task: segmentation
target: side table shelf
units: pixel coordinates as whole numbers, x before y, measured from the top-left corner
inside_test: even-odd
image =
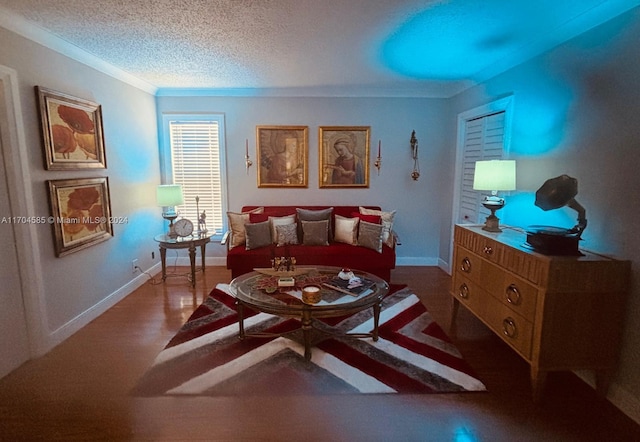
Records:
[[[204,233],[182,237],[172,238],[165,234],[161,234],[154,237],[154,240],[159,243],[159,249],[161,258],[162,270],[162,280],[166,280],[166,249],[189,249],[190,266],[191,268],[190,272],[191,284],[195,288],[195,279],[196,267],[195,260],[196,248],[200,246],[201,252],[201,268],[204,273],[205,267],[205,260],[206,244],[211,241],[211,235]]]
[[[630,284],[630,262],[615,259],[584,251],[584,256],[548,256],[534,252],[523,246],[526,241],[525,234],[504,226],[501,233],[485,232],[479,225],[455,225],[453,271],[451,294],[453,298],[452,327],[460,304],[464,306],[521,356],[531,367],[532,392],[534,401],[538,401],[542,393],[547,373],[551,371],[590,369],[596,372],[596,387],[599,394],[606,395],[610,378],[616,366],[621,337],[625,306]]]

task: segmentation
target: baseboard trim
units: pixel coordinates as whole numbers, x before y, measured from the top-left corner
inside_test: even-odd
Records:
[[[51,350],[105,312],[145,283],[149,280],[148,274],[140,274],[132,280],[90,308],[70,320],[60,327],[49,334],[46,344],[45,353]],[[146,272],[151,274],[160,271],[160,265],[159,263]]]
[[[629,418],[640,424],[640,400],[628,391],[620,386],[616,383],[612,382],[609,387],[607,396],[607,400],[610,402]],[[574,372],[580,379],[590,386],[595,389],[595,379],[593,373],[585,370],[575,371]]]

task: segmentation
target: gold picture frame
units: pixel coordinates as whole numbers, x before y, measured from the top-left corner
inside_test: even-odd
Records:
[[[99,104],[36,85],[45,156],[45,168],[48,170],[103,169],[107,167],[105,154],[101,107]]]
[[[108,177],[58,180],[47,180],[49,192],[51,212],[48,221],[53,227],[56,256],[61,257],[107,240],[113,236]]]
[[[256,126],[257,154],[258,167],[257,184],[259,188],[270,187],[308,187],[308,126]]]
[[[319,188],[369,188],[369,180],[370,126],[320,126],[319,131]]]

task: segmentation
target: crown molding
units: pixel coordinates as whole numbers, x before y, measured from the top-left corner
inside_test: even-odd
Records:
[[[126,72],[61,38],[38,26],[34,23],[0,6],[0,26],[6,29],[63,55],[97,70],[116,79],[149,93],[155,95],[158,89],[154,86]]]

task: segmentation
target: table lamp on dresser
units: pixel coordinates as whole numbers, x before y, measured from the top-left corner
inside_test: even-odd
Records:
[[[483,206],[492,212],[486,219],[483,230],[491,232],[501,232],[499,225],[499,219],[495,214],[495,212],[505,206],[505,202],[504,198],[498,196],[498,191],[504,191],[515,190],[516,186],[516,164],[515,160],[484,160],[475,162],[475,168],[473,186],[473,190],[490,191],[491,194],[485,196],[482,202]]]

